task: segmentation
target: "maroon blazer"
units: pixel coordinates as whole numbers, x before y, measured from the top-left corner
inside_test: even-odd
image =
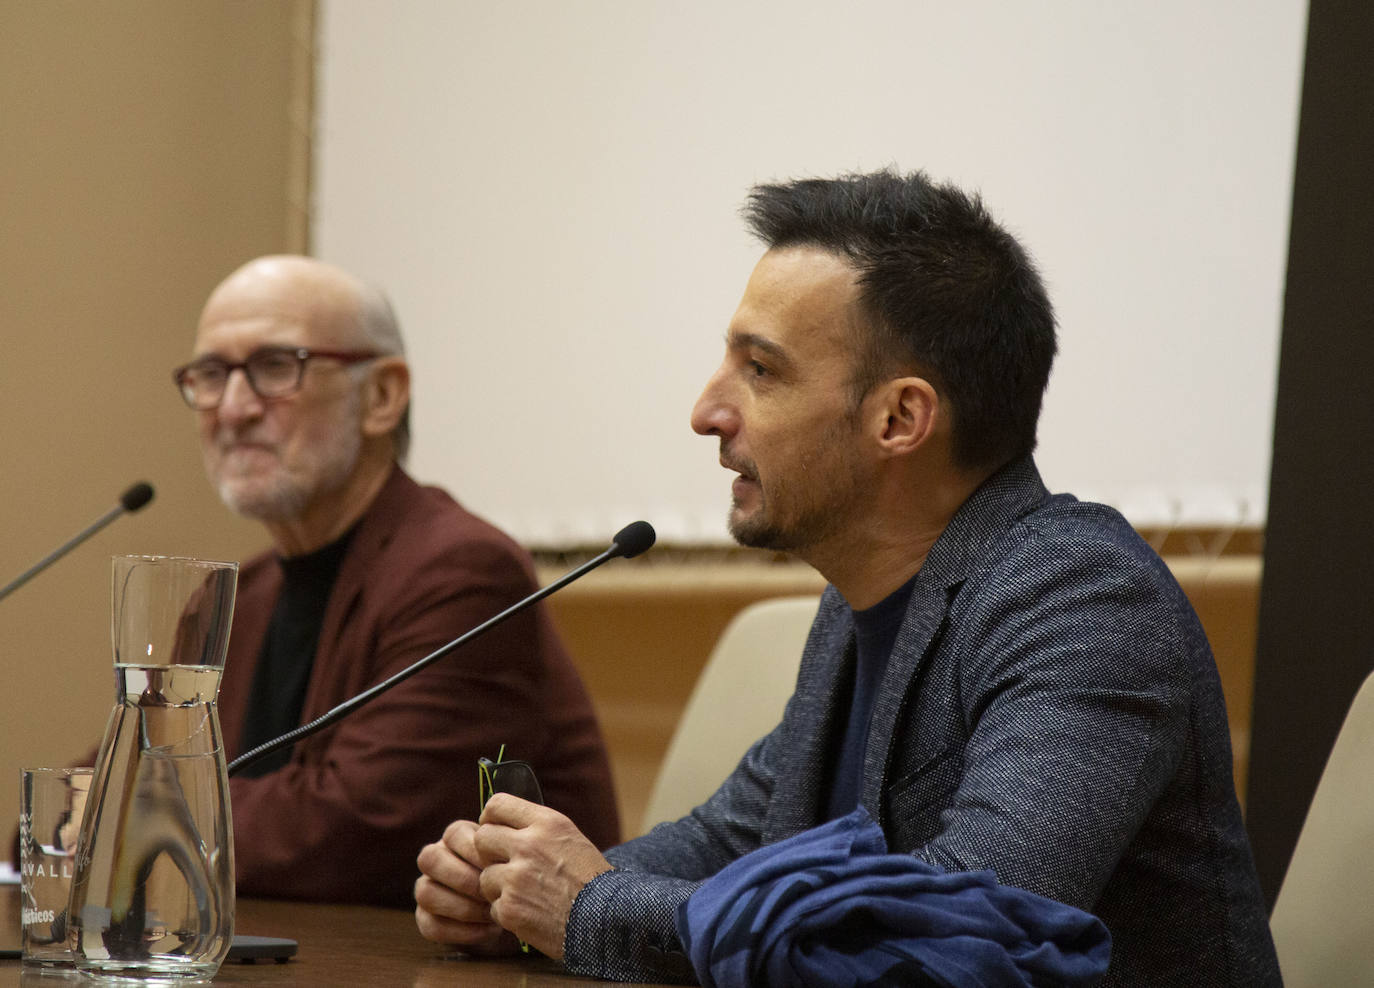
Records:
[[[230,779],[238,893],[243,895],[410,906],[419,848],[438,839],[450,820],[477,816],[479,755],[494,758],[503,743],[507,756],[533,763],[548,805],[566,814],[602,849],[619,841],[618,821],[608,761],[588,696],[542,605],[521,613],[295,747],[290,764],[261,778]],[[530,558],[509,537],[466,511],[440,489],[418,486],[398,466],[358,525],[329,598],[302,712],[302,724],[400,670],[529,594],[536,585]],[[248,562],[240,572],[235,614],[219,699],[220,718],[229,760],[241,753],[240,733],[259,655],[282,580],[276,556],[270,552]]]

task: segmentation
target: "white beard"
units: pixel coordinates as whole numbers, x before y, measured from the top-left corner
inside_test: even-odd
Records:
[[[348,482],[358,463],[362,446],[360,423],[361,397],[356,395],[345,416],[328,438],[302,447],[290,463],[277,458],[271,469],[235,468],[233,451],[222,452],[211,479],[223,503],[237,514],[262,522],[281,522],[299,518],[318,497],[338,491]],[[226,434],[224,442],[232,442],[235,437]]]

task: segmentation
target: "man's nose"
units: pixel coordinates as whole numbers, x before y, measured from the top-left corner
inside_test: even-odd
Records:
[[[723,367],[713,375],[696,401],[691,416],[691,425],[694,431],[701,435],[713,435],[728,438],[738,430],[738,413],[733,402],[728,399]]]
[[[231,424],[251,419],[261,415],[264,402],[251,387],[245,368],[235,368],[228,373],[219,407],[217,411],[220,419],[225,422]]]

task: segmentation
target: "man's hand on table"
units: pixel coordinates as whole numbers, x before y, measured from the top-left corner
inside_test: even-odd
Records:
[[[563,814],[504,793],[492,795],[478,822],[457,821],[449,825],[440,842],[425,846],[417,859],[422,875],[415,885],[416,920],[420,933],[428,939],[482,953],[511,952],[516,946],[514,935],[552,958],[561,959],[566,926],[574,899],[587,882],[612,866]]]

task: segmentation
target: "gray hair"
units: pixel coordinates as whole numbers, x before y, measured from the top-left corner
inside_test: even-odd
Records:
[[[397,318],[387,295],[380,289],[372,285],[360,282],[357,287],[358,308],[357,312],[358,326],[368,346],[383,355],[404,357],[405,349]],[[410,408],[408,404],[392,435],[393,447],[397,461],[404,464],[411,443]]]

